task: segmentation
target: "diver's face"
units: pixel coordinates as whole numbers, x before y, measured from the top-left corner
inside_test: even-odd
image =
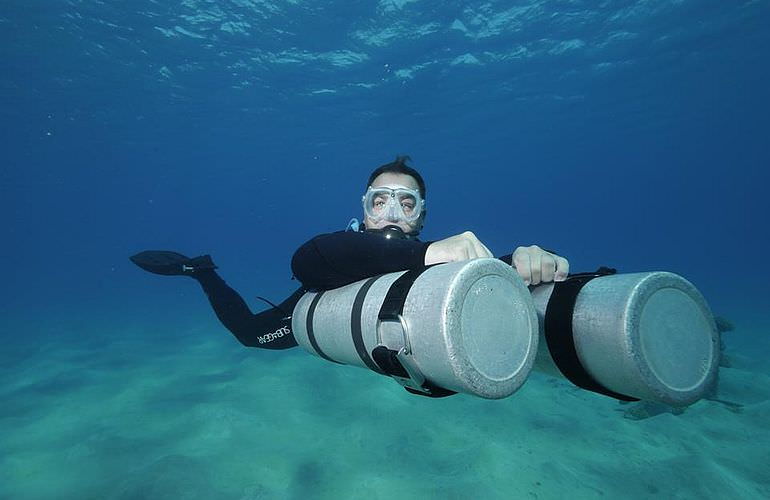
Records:
[[[372,188],[385,187],[393,188],[400,187],[405,187],[419,192],[419,186],[416,180],[411,176],[406,174],[385,172],[376,177],[371,185]],[[381,220],[376,221],[364,214],[364,224],[367,229],[381,229],[387,226],[392,225],[398,226],[404,233],[408,233],[421,229],[424,218],[424,210],[423,215],[413,222]]]

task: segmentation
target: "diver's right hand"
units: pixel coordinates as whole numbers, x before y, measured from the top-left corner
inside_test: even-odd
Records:
[[[489,258],[494,257],[488,248],[471,232],[467,231],[462,233],[433,243],[428,246],[425,256],[425,265],[467,260],[477,258]]]

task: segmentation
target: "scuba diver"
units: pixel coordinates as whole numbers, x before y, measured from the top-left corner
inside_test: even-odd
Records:
[[[143,251],[129,258],[141,268],[154,274],[190,276],[201,285],[221,323],[245,346],[269,349],[287,349],[298,345],[291,332],[291,316],[295,305],[306,291],[331,290],[369,277],[442,263],[493,257],[492,253],[470,230],[438,241],[421,242],[418,238],[426,217],[425,183],[421,175],[407,163],[409,156],[398,156],[396,160],[376,168],[369,177],[362,201],[364,212],[363,224],[353,218],[345,231],[318,235],[302,245],[294,254],[291,263],[292,273],[303,285],[278,305],[261,298],[273,307],[254,315],[241,296],[216,273],[217,267],[209,255],[190,258],[176,252],[164,251]],[[520,246],[513,253],[498,258],[514,267],[527,285],[566,280],[569,273],[569,263],[566,259],[535,245],[526,247]]]

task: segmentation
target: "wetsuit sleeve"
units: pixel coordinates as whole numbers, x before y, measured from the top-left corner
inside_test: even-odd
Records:
[[[359,232],[347,231],[319,235],[302,245],[295,253],[292,259],[292,270],[296,278],[309,290],[326,290],[340,287],[376,275],[416,268],[424,266],[426,249],[432,243],[412,240],[386,239],[379,235]]]

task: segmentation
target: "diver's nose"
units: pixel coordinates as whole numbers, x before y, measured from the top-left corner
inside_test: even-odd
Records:
[[[389,210],[387,212],[386,219],[390,222],[396,222],[400,219],[395,208],[396,207],[391,206]]]
[[[396,205],[391,198],[388,203],[386,207],[385,214],[385,219],[390,222],[396,222],[399,216],[396,209]]]

